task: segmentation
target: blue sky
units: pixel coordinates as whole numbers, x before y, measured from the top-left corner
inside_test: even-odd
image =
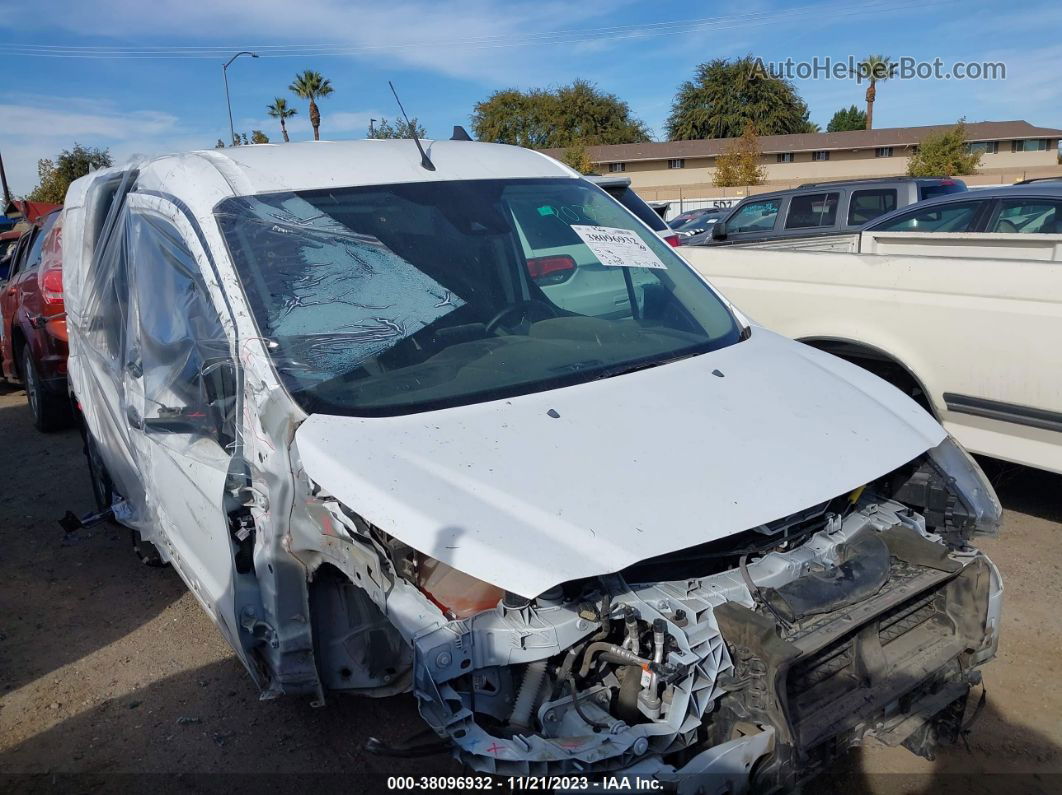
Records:
[[[448,137],[452,124],[468,124],[473,104],[498,88],[555,87],[580,76],[621,97],[660,137],[676,88],[702,60],[751,53],[770,61],[858,57],[873,51],[923,60],[1005,62],[1008,76],[1002,81],[911,80],[890,82],[879,89],[875,127],[985,120],[1024,119],[1042,126],[1062,127],[1062,41],[1062,2],[1034,0],[1012,5],[976,0],[838,0],[783,2],[752,0],[734,5],[608,0],[511,0],[347,2],[336,0],[97,0],[93,3],[52,0],[37,7],[0,0],[0,65],[6,78],[0,90],[0,145],[12,190],[21,194],[36,185],[36,162],[78,142],[109,147],[116,158],[212,146],[228,129],[220,64],[239,49],[257,49],[263,57],[238,60],[229,70],[236,129],[260,128],[276,141],[280,131],[264,110],[274,96],[286,96],[301,112],[289,126],[293,139],[310,138],[305,105],[285,91],[296,71],[313,67],[332,79],[336,92],[322,102],[322,138],[363,137],[370,118],[396,115],[387,80],[395,81],[408,112],[419,117],[431,135]],[[795,84],[822,126],[840,106],[862,105],[863,87],[850,80],[796,80]]]

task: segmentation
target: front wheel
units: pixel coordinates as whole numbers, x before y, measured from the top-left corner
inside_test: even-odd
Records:
[[[33,424],[40,432],[52,432],[66,427],[70,418],[69,405],[59,396],[50,394],[43,386],[33,358],[31,347],[27,344],[23,348],[21,365],[23,380],[28,402],[33,418]]]
[[[95,442],[85,429],[85,453],[88,463],[93,495],[97,510],[102,512],[112,507],[120,497],[114,489],[112,481],[107,471]],[[162,567],[166,565],[154,543],[143,540],[138,530],[130,530],[133,551],[144,565],[152,567]],[[116,520],[110,519],[111,523],[117,525]]]

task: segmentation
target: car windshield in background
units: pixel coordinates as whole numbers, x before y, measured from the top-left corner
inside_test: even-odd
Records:
[[[655,231],[663,231],[668,229],[668,225],[663,220],[660,215],[629,187],[618,187],[608,186],[603,188],[607,193],[619,202]]]
[[[677,233],[702,231],[708,228],[718,220],[720,214],[702,214],[672,229]]]
[[[219,204],[216,215],[255,316],[285,386],[306,411],[371,416],[400,414],[490,400],[582,382],[709,351],[739,341],[739,330],[727,307],[660,239],[602,191],[579,179],[525,179],[521,180],[445,181],[289,193],[229,199]]]

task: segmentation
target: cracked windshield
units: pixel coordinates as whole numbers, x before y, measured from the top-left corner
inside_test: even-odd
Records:
[[[406,413],[501,398],[619,374],[712,350],[738,341],[738,329],[728,309],[667,245],[602,190],[573,178],[418,183],[234,198],[220,204],[216,215],[248,294],[259,327],[285,385],[306,411],[369,416]]]

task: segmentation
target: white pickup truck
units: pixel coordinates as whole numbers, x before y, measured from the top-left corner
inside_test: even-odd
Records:
[[[757,323],[866,367],[921,401],[962,444],[972,451],[1062,474],[1062,264],[1050,261],[957,256],[815,252],[738,247],[688,247],[680,250],[689,262]]]

